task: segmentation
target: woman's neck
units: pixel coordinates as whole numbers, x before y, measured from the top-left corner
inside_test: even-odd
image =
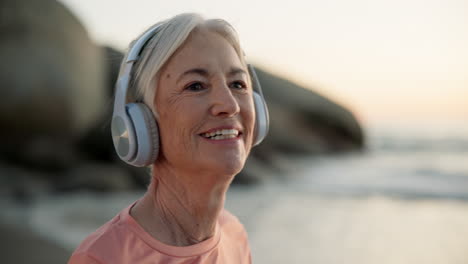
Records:
[[[215,234],[215,230],[218,217],[224,207],[225,195],[231,181],[223,181],[219,182],[219,176],[213,175],[202,175],[190,173],[186,174],[169,170],[162,171],[162,169],[153,169],[152,181],[145,196],[131,209],[131,214],[147,232],[160,241],[166,244],[176,246],[187,246],[195,244],[205,240],[211,237]]]

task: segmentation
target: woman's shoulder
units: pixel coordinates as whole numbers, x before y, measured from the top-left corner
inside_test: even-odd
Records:
[[[224,208],[219,217],[219,222],[220,228],[224,231],[222,232],[227,232],[244,233],[246,236],[246,232],[245,229],[243,225],[236,216],[231,213],[227,210],[225,209]]]
[[[76,249],[73,253],[69,263],[89,263],[87,262],[70,262],[74,259],[94,259],[98,263],[104,262],[108,263],[108,261],[104,261],[108,258],[107,253],[120,252],[124,246],[124,242],[130,234],[129,229],[125,223],[125,215],[129,208],[126,208],[114,217],[85,238]]]
[[[239,219],[234,215],[226,209],[223,209],[220,214],[219,217],[220,224],[221,223],[227,223],[236,222],[240,223]]]
[[[220,225],[221,233],[222,233],[219,248],[226,250],[225,254],[230,255],[233,259],[237,259],[237,263],[251,263],[251,258],[250,249],[247,232],[242,224],[237,217],[232,214],[225,209],[221,214]]]
[[[80,247],[84,247],[87,248],[93,245],[97,245],[104,244],[109,240],[115,239],[115,236],[119,236],[121,233],[126,231],[122,228],[123,222],[123,216],[127,208],[120,212],[114,217],[110,220],[101,226],[96,230],[84,239],[80,245]]]

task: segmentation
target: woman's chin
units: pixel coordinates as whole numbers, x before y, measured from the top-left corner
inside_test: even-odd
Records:
[[[207,167],[212,171],[219,175],[233,176],[237,174],[242,170],[246,160],[242,160],[233,158],[231,159],[225,159],[221,160],[219,159],[215,159],[211,160],[210,164],[207,164]]]
[[[201,158],[200,163],[210,170],[215,171],[219,171],[219,173],[227,175],[235,175],[240,172],[243,168],[245,164],[247,157],[247,151],[241,146],[233,148],[228,148],[214,149],[210,148],[204,150],[200,152],[205,154],[202,157],[198,156],[198,158]]]

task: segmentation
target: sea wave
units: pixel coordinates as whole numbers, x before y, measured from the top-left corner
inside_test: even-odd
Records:
[[[374,138],[370,139],[370,147],[375,150],[394,152],[454,152],[462,154],[468,154],[468,138],[444,138],[440,139],[430,138],[425,138],[422,136],[417,138],[408,138],[386,137],[382,137]]]

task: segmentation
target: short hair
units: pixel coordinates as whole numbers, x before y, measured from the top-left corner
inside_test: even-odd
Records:
[[[245,65],[245,61],[244,54],[241,48],[238,36],[234,28],[227,21],[220,19],[204,19],[201,15],[193,13],[183,13],[161,22],[157,23],[151,27],[159,26],[154,36],[147,42],[140,55],[140,58],[134,66],[132,76],[127,94],[127,101],[142,102],[146,104],[152,111],[156,118],[158,118],[157,109],[153,108],[160,71],[171,57],[185,42],[191,33],[201,29],[205,29],[218,34],[230,43],[235,50],[242,64]],[[136,41],[135,39],[130,45],[130,48]],[[126,57],[122,62],[125,63]]]

